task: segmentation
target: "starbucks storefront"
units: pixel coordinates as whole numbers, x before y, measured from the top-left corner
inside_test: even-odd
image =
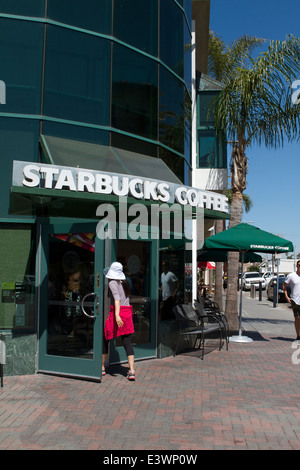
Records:
[[[131,288],[131,302],[133,306],[135,331],[133,339],[136,360],[157,357],[157,339],[160,261],[159,256],[160,239],[181,238],[184,234],[184,224],[186,217],[192,218],[194,213],[217,212],[226,219],[227,213],[226,198],[222,195],[183,186],[171,172],[167,180],[154,179],[128,174],[84,169],[79,167],[15,161],[13,171],[13,184],[11,190],[11,209],[14,213],[36,211],[37,242],[35,279],[37,319],[37,372],[53,373],[101,381],[101,361],[104,314],[107,310],[103,269],[116,259],[122,263]],[[126,360],[123,348],[117,339],[110,345],[110,363],[121,363]],[[162,226],[164,219],[170,220],[170,207],[172,211],[171,224]]]

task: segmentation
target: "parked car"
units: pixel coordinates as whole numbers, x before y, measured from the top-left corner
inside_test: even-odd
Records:
[[[267,288],[266,287],[266,283],[264,279],[262,277],[259,272],[247,272],[243,274],[243,290],[249,290],[251,289],[251,285],[256,285],[254,286],[258,289],[261,282],[262,288],[263,289]],[[241,286],[241,280],[240,278],[239,282],[240,288]]]
[[[264,272],[262,276],[265,281],[267,287],[268,285],[270,281],[270,280],[274,278],[274,276],[276,277],[273,273],[269,272]],[[281,273],[279,273],[279,277],[284,277],[285,279],[285,275]]]
[[[277,280],[277,276],[273,276],[268,285],[266,291],[268,300],[273,300],[274,298],[274,285]],[[283,289],[283,284],[285,280],[285,276],[279,276],[278,293],[278,301],[286,301],[285,295]],[[289,285],[287,285],[287,291],[289,297],[291,294],[291,290]]]

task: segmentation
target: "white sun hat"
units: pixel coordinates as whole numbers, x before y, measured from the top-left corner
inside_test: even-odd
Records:
[[[105,277],[109,279],[121,280],[125,280],[126,278],[124,273],[123,272],[123,267],[121,263],[117,262],[113,262],[110,267]]]

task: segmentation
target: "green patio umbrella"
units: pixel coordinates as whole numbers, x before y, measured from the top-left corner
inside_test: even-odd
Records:
[[[294,250],[292,242],[277,236],[269,232],[264,231],[252,225],[245,223],[241,223],[233,227],[210,237],[205,240],[202,250],[212,249],[217,250],[248,252],[283,253],[286,253]]]
[[[246,253],[254,252],[273,253],[286,253],[294,250],[292,242],[277,236],[269,232],[264,231],[252,225],[245,223],[241,223],[229,229],[207,238],[204,242],[202,250],[216,250],[221,252],[238,251],[241,253],[242,261],[242,265],[244,262]],[[251,342],[252,340],[242,335],[241,326],[242,328],[242,304],[243,282],[243,277],[241,280],[240,306],[239,315],[239,334],[230,338],[231,341],[236,342]]]
[[[202,250],[198,252],[197,261],[206,261],[223,262],[227,262],[228,258],[228,251],[218,250],[213,250],[209,249],[209,250],[202,251]],[[246,252],[244,255],[244,262],[246,263],[251,262],[255,263],[256,262],[262,262],[262,257],[256,253],[252,252]],[[242,262],[242,253],[240,253],[240,256],[239,261]]]

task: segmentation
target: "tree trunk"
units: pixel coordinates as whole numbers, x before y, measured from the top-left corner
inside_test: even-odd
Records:
[[[232,151],[232,160],[231,169],[232,177],[231,181],[232,195],[232,199],[230,212],[231,218],[229,224],[229,228],[233,227],[241,222],[243,210],[243,194],[242,194],[246,187],[247,159],[244,151],[245,149],[244,142],[240,142],[238,146],[235,144]],[[227,290],[225,314],[228,320],[230,330],[235,333],[238,329],[238,316],[237,295],[238,283],[239,261],[239,252],[228,252],[228,265]]]
[[[237,293],[238,283],[239,261],[239,252],[228,252],[228,265],[227,284],[227,288],[226,305],[225,314],[228,320],[230,330],[235,333],[238,329],[238,318]],[[233,196],[231,206],[231,218],[229,228],[241,222],[243,207],[242,193],[235,193]]]

